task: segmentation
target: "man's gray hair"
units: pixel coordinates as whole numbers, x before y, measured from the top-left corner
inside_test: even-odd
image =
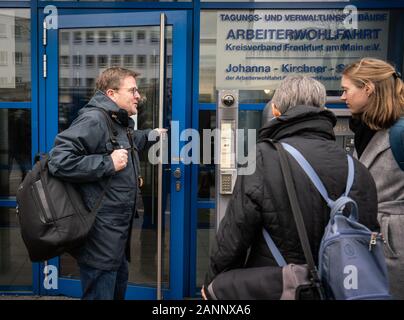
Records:
[[[322,108],[325,106],[326,98],[326,91],[324,85],[318,81],[310,77],[304,76],[287,76],[281,83],[279,87],[277,88],[271,101],[283,115],[288,109],[301,105],[308,105]]]

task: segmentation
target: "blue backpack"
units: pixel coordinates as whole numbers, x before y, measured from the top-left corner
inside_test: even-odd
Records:
[[[348,177],[345,192],[335,201],[331,200],[322,182],[312,167],[298,150],[285,143],[281,143],[284,149],[293,156],[325,200],[331,210],[329,223],[326,227],[321,243],[319,253],[319,276],[323,285],[327,299],[346,300],[363,300],[390,299],[388,275],[383,249],[384,241],[381,234],[371,231],[365,226],[358,222],[358,207],[355,201],[348,196],[354,180],[354,163],[352,158],[347,154],[348,166]],[[270,248],[273,255],[277,257],[282,255],[272,241]],[[349,206],[349,217],[342,214]]]
[[[389,134],[389,138],[391,149],[395,159],[396,160],[399,167],[404,171],[404,117],[401,117],[390,129]]]

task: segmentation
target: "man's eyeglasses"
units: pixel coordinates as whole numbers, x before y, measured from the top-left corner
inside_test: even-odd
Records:
[[[135,96],[137,92],[138,93],[140,94],[139,89],[136,87],[132,87],[134,88],[125,89],[127,88],[122,88],[120,89],[125,90],[133,94],[131,95]],[[114,89],[117,91],[119,91],[119,89]]]
[[[138,93],[140,94],[139,89],[135,87],[128,90],[128,91],[132,93],[133,96],[135,96],[137,92]]]

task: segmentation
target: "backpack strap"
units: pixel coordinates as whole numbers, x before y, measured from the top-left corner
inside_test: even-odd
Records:
[[[317,289],[320,299],[323,300],[325,299],[325,295],[318,272],[317,268],[314,261],[307,234],[300,206],[298,201],[294,183],[293,182],[290,165],[287,156],[286,152],[282,144],[270,140],[277,150],[279,154],[280,158],[281,171],[283,175],[287,192],[289,199],[293,215],[296,225],[300,241],[306,261],[310,274],[310,279],[313,284]]]
[[[102,113],[103,114],[106,121],[109,133],[109,138],[111,142],[112,146],[118,146],[119,144],[116,139],[118,132],[115,128],[113,124],[113,122],[109,114],[105,109],[91,105],[86,105],[87,108],[91,110],[96,110]]]
[[[350,191],[353,184],[354,178],[354,163],[352,157],[348,154],[347,153],[348,167],[348,175],[347,179],[346,188],[344,195],[348,197],[348,195]]]
[[[102,108],[93,106],[92,105],[88,105],[88,109],[96,110],[102,113],[106,121],[109,133],[109,138],[112,144],[112,146],[119,146],[119,144],[116,139],[116,138],[118,134],[117,130],[114,128],[112,120],[107,111]],[[106,184],[102,192],[97,200],[95,205],[94,206],[91,210],[92,213],[96,212],[99,208],[106,193],[109,190],[113,175],[111,175],[108,179]]]
[[[315,171],[309,163],[304,157],[297,149],[286,143],[281,143],[284,148],[288,153],[292,155],[303,170],[310,179],[314,185],[326,202],[331,209],[330,218],[333,219],[336,214],[340,213],[340,209],[344,207],[348,203],[352,204],[354,208],[352,210],[349,218],[358,221],[358,210],[356,202],[349,198],[348,195],[352,186],[354,178],[354,164],[353,160],[350,155],[347,154],[348,168],[348,173],[345,191],[344,194],[335,201],[330,199],[327,191],[324,185],[319,177]]]
[[[265,228],[263,228],[262,231],[264,238],[270,251],[278,265],[278,266],[282,267],[287,265],[287,264],[284,258],[280,252],[278,248],[274,242]]]
[[[395,159],[399,167],[404,171],[404,117],[402,117],[390,128],[389,133],[389,140],[392,152]]]

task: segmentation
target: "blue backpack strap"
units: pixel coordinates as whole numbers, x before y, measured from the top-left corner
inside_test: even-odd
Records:
[[[268,246],[268,247],[277,263],[280,267],[286,266],[287,264],[285,260],[274,242],[265,228],[263,228],[262,231],[264,238]]]
[[[354,178],[354,163],[352,158],[347,154],[348,168],[347,182],[346,184],[345,193],[341,197],[334,201],[329,198],[328,193],[320,178],[319,178],[317,174],[312,167],[304,157],[298,150],[286,143],[282,143],[284,149],[290,153],[296,160],[301,167],[305,172],[331,209],[330,215],[331,219],[347,204],[351,203],[353,206],[353,210],[351,210],[350,218],[357,221],[358,217],[358,208],[356,202],[349,198],[348,195],[352,186]]]
[[[347,178],[346,189],[344,195],[345,196],[347,197],[353,184],[354,178],[354,162],[352,158],[349,154],[347,154],[348,166],[348,174]]]
[[[404,171],[404,117],[402,117],[390,128],[389,133],[389,140],[392,152],[395,159],[399,167]]]
[[[353,205],[350,211],[349,219],[356,221],[358,221],[358,208],[357,203],[351,198],[346,196],[342,196],[336,200],[333,207],[331,208],[330,217],[332,220],[336,214],[341,214],[340,209],[345,207],[345,205],[349,204]]]
[[[282,142],[283,143],[281,143],[285,150],[289,152],[295,159],[305,172],[326,202],[329,207],[331,207],[335,204],[333,200],[329,198],[328,193],[325,187],[315,171],[312,167],[300,152],[296,149],[290,145]]]

